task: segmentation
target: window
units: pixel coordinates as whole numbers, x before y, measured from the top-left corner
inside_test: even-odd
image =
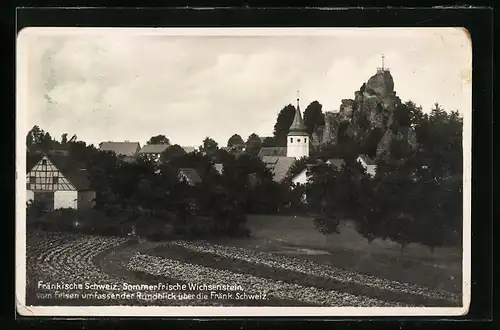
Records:
[[[56,184],[60,181],[57,179],[60,179],[56,176],[52,178],[53,180],[53,184]]]
[[[290,138],[290,142],[293,143],[293,138]]]
[[[31,184],[35,184],[36,182],[36,177],[34,176],[30,176],[29,181]]]
[[[307,138],[306,139],[305,137],[304,142],[307,143]]]
[[[298,140],[296,141],[300,143],[300,139],[296,139]]]
[[[42,165],[47,165],[47,160],[45,159],[42,160]]]

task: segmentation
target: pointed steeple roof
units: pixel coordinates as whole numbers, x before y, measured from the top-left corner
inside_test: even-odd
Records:
[[[306,131],[306,127],[304,124],[301,114],[299,102],[299,98],[297,98],[297,108],[296,106],[295,116],[291,126],[290,127],[288,136],[289,135],[308,135]]]

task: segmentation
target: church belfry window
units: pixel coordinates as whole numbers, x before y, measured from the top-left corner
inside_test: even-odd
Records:
[[[290,142],[293,143],[293,138],[290,138]]]
[[[306,139],[305,137],[304,142],[307,143],[307,138]]]
[[[296,139],[298,140],[296,141],[300,143],[300,139]]]

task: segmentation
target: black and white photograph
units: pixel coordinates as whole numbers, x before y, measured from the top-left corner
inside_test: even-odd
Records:
[[[463,28],[54,28],[33,27],[22,29],[17,38],[16,175],[16,303],[19,314],[27,316],[317,316],[464,315],[470,304],[472,49],[469,33]]]

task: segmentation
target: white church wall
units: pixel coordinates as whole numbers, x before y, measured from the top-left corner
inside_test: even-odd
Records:
[[[289,136],[287,142],[287,157],[294,157],[298,159],[304,157],[308,157],[309,155],[309,137],[305,136]]]

